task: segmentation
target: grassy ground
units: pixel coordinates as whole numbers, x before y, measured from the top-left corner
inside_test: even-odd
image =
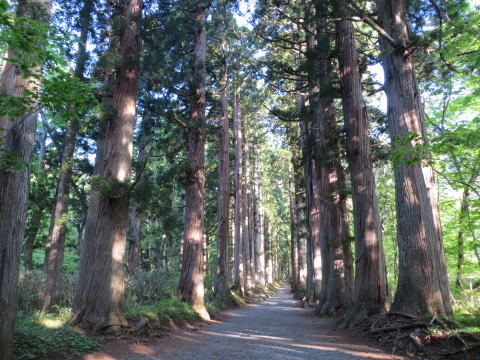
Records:
[[[465,294],[458,290],[453,292],[454,299],[453,308],[454,315],[449,319],[455,323],[457,327],[454,331],[457,332],[461,332],[480,333],[480,289],[475,290],[475,291]]]
[[[66,323],[71,316],[70,310],[65,308],[57,308],[55,312],[51,313],[46,313],[39,311],[28,314],[21,317],[17,320],[14,341],[14,355],[17,360],[36,359],[41,360],[72,359],[82,354],[88,353],[99,349],[100,345],[87,336],[76,331]]]

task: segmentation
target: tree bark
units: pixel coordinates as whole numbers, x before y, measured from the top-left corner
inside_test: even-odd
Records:
[[[243,172],[245,175],[243,185],[243,224],[242,229],[243,241],[243,253],[244,275],[244,285],[245,293],[248,294],[253,288],[253,270],[251,254],[251,246],[252,228],[250,198],[250,186],[249,181],[251,177],[247,151],[248,145],[248,132],[247,125],[244,119],[242,120],[244,126],[243,137]]]
[[[35,246],[35,242],[41,223],[45,209],[48,203],[45,199],[42,199],[43,193],[34,192],[35,196],[34,201],[35,203],[32,212],[29,224],[28,224],[26,232],[26,240],[23,245],[23,256],[25,268],[28,272],[33,270],[33,250]],[[37,186],[39,187],[43,186],[43,181],[45,177],[46,146],[47,133],[44,125],[42,122],[40,127],[37,131],[37,142],[39,146],[39,157],[37,179]],[[31,188],[29,192],[33,192]]]
[[[261,167],[258,149],[255,153],[254,168],[254,190],[255,224],[255,258],[256,256],[255,265],[255,285],[260,287],[265,285],[265,255],[264,232],[264,219],[263,217],[264,211],[262,203],[260,181],[261,171]]]
[[[341,228],[340,232],[343,257],[343,269],[345,293],[345,306],[348,308],[352,306],[354,291],[354,261],[352,252],[350,231],[349,228],[349,210],[347,205],[346,182],[345,175],[342,167],[339,167],[338,171],[340,175],[340,208]]]
[[[127,258],[129,271],[135,274],[139,271],[141,248],[141,239],[142,235],[141,231],[142,221],[143,200],[141,195],[139,196],[134,196],[131,202],[129,221],[129,229],[130,235]],[[139,150],[135,168],[135,182],[138,184],[142,184],[145,180],[147,175],[147,171],[146,167],[148,162],[148,148],[152,138],[152,129],[151,118],[147,103],[145,106],[146,108],[144,112],[141,124],[141,132],[139,136],[138,144]]]
[[[204,303],[203,260],[204,211],[205,161],[205,94],[206,72],[206,49],[205,6],[199,3],[192,11],[195,23],[193,32],[194,36],[194,57],[193,76],[191,84],[191,122],[188,137],[187,168],[187,182],[185,198],[184,245],[182,269],[178,288],[181,298],[189,303],[202,319],[210,319]]]
[[[106,329],[115,330],[120,326],[126,325],[122,307],[124,288],[124,280],[123,263],[128,225],[128,211],[130,174],[132,159],[133,137],[138,89],[138,65],[140,49],[139,34],[139,22],[141,18],[143,4],[141,0],[125,0],[121,5],[121,10],[113,21],[122,21],[124,27],[119,35],[117,52],[120,62],[117,66],[116,77],[114,84],[111,105],[114,114],[109,118],[104,138],[97,145],[96,167],[98,182],[92,192],[87,217],[85,249],[86,259],[80,261],[80,273],[74,305],[75,321],[85,327],[100,330]]]
[[[468,224],[469,198],[470,192],[468,188],[464,188],[462,195],[461,202],[459,217],[458,223],[460,227],[457,237],[457,268],[456,279],[455,283],[458,288],[462,288],[462,273],[465,263],[465,227],[470,227],[470,224]]]
[[[307,220],[305,214],[306,203],[305,196],[305,180],[301,165],[299,162],[298,155],[295,151],[292,155],[294,158],[293,170],[294,168],[294,188],[295,192],[294,195],[296,219],[296,240],[297,262],[296,297],[301,298],[305,297],[306,287],[307,265],[307,253],[306,249],[307,235]]]
[[[314,197],[314,193],[318,191],[316,180],[314,183],[313,172],[314,165],[313,162],[313,149],[311,129],[311,121],[307,121],[301,122],[302,140],[302,149],[304,161],[304,169],[307,204],[307,226],[308,230],[307,239],[307,269],[306,290],[304,302],[306,306],[310,306],[316,304],[319,298],[322,278],[322,267],[321,252],[318,239],[320,230],[318,203]]]
[[[254,162],[252,159],[253,149],[253,145],[250,141],[248,144],[248,160],[247,162],[248,172],[246,185],[247,189],[248,215],[249,243],[249,260],[250,286],[252,290],[255,286],[256,279],[255,266],[255,219],[254,215],[255,211],[254,194]]]
[[[0,116],[0,159],[5,160],[6,156],[17,164],[18,168],[0,168],[0,313],[0,360],[8,360],[12,358],[12,348],[17,298],[17,285],[19,273],[19,264],[22,242],[24,238],[29,179],[30,175],[29,168],[34,148],[35,131],[37,115],[37,99],[31,98],[31,104],[32,112],[18,117]],[[3,96],[17,98],[27,96],[24,92],[29,91],[38,94],[41,85],[38,79],[23,73],[21,69],[15,63],[8,60],[15,57],[16,53],[22,49],[9,48],[4,66],[0,85]],[[29,18],[45,24],[49,21],[51,1],[45,0],[20,0],[17,5],[16,16]],[[28,69],[34,73],[38,73],[40,69]]]
[[[313,68],[310,78],[310,91],[314,153],[313,183],[318,182],[318,191],[313,192],[314,197],[318,197],[320,225],[319,240],[322,253],[322,280],[319,303],[317,307],[317,313],[321,315],[333,313],[341,309],[344,305],[343,258],[340,240],[340,219],[337,163],[339,165],[338,138],[338,133],[336,129],[336,111],[333,97],[332,74],[332,66],[330,56],[330,34],[327,29],[327,25],[329,13],[328,4],[319,0],[315,0],[316,25],[315,44],[312,61]]]
[[[133,274],[137,274],[139,270],[140,258],[141,226],[141,221],[137,202],[132,200],[132,205],[130,206],[129,223],[129,229],[130,235],[127,258],[129,271]]]
[[[229,157],[229,130],[228,107],[228,99],[227,86],[228,82],[227,63],[227,59],[223,58],[223,63],[222,84],[223,88],[220,94],[221,112],[219,119],[219,157],[218,180],[217,215],[217,260],[216,273],[213,293],[214,297],[227,297],[229,294],[227,270],[229,231],[229,222],[230,216],[229,212],[230,196],[230,180]],[[222,35],[222,48],[226,51],[226,42],[225,35]]]
[[[265,216],[264,229],[265,232],[264,236],[265,240],[265,264],[266,284],[268,285],[273,284],[274,280],[273,275],[273,263],[272,244],[271,239],[270,224],[268,216]]]
[[[67,229],[68,215],[68,203],[72,173],[73,159],[76,144],[76,140],[79,127],[79,119],[73,118],[68,121],[67,129],[64,140],[64,146],[56,193],[55,201],[49,233],[46,256],[45,273],[46,282],[43,297],[43,311],[47,311],[56,302],[57,292],[63,266],[65,238]],[[86,48],[92,18],[93,0],[84,0],[82,9],[80,12],[80,37],[78,43],[78,51],[75,72],[76,77],[83,79],[88,54]]]
[[[367,115],[362,95],[361,76],[352,23],[348,20],[340,20],[336,22],[337,36],[337,50],[340,62],[340,74],[342,89],[342,98],[344,121],[347,134],[347,157],[349,165],[353,201],[356,265],[355,290],[350,308],[346,318],[346,325],[353,324],[357,316],[362,313],[370,315],[385,311],[388,292],[386,269],[380,220],[378,210],[375,177],[372,164]],[[340,14],[346,14],[344,1],[339,4],[338,9]]]
[[[45,311],[49,309],[51,305],[55,304],[58,286],[59,281],[63,264],[65,236],[66,236],[68,217],[68,201],[72,174],[73,158],[79,126],[79,119],[73,118],[68,121],[67,128],[64,140],[64,145],[55,200],[50,227],[46,254],[45,271],[46,282],[43,297],[43,310]],[[92,18],[93,0],[85,0],[80,14],[79,26],[80,28],[80,37],[78,43],[78,50],[75,71],[75,76],[83,80],[88,54],[86,48]]]
[[[290,230],[290,264],[291,262],[290,271],[292,290],[292,292],[296,293],[298,289],[297,288],[297,274],[298,264],[297,241],[298,234],[297,233],[297,221],[295,207],[295,198],[294,181],[293,176],[289,176],[289,185],[288,194],[289,198]]]
[[[240,107],[240,96],[236,88],[234,88],[233,99],[233,127],[235,144],[234,142],[234,151],[235,157],[234,161],[235,183],[234,223],[235,234],[234,243],[234,286],[239,290],[240,294],[244,294],[244,279],[243,236],[243,219],[244,215],[243,186],[243,155]]]
[[[422,105],[414,71],[414,64],[405,13],[405,0],[376,0],[383,28],[398,44],[394,49],[385,40],[381,40],[382,52],[382,63],[385,74],[385,91],[387,95],[389,127],[393,150],[396,151],[401,143],[409,153],[394,168],[396,195],[397,225],[397,240],[399,251],[399,275],[397,288],[391,310],[417,315],[435,314],[448,315],[452,313],[442,239],[435,179],[431,167],[419,161],[407,161],[418,156],[417,149],[427,142],[427,138]]]

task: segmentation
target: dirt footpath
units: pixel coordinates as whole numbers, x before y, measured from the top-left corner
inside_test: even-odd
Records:
[[[131,360],[150,359],[181,360],[214,360],[218,359],[239,360],[255,359],[262,360],[298,360],[302,359],[315,360],[376,359],[403,359],[402,357],[390,355],[363,337],[357,336],[352,330],[339,330],[332,319],[324,319],[314,316],[313,310],[302,309],[300,302],[293,299],[288,287],[282,287],[275,296],[262,303],[250,305],[225,313],[223,321],[214,321],[197,325],[192,328],[173,331],[166,336],[147,344],[116,342],[106,345],[103,352],[84,356],[83,360]]]

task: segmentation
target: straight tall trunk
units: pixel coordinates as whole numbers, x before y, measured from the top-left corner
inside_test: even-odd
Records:
[[[174,185],[169,193],[169,199],[168,214],[166,218],[168,222],[168,224],[164,222],[165,231],[166,253],[165,259],[166,271],[169,272],[173,269],[171,267],[174,254],[174,245],[173,241],[174,241],[173,233],[172,224],[174,220],[174,200],[176,191],[176,187]],[[179,263],[181,263],[181,256],[179,256]],[[180,248],[182,252],[183,242]]]
[[[114,81],[111,105],[114,111],[111,117],[105,119],[107,124],[104,137],[97,145],[96,170],[101,181],[92,192],[87,217],[85,248],[84,255],[88,257],[80,261],[80,272],[74,304],[75,321],[88,328],[114,330],[126,324],[122,309],[124,289],[124,280],[123,263],[128,225],[128,213],[130,172],[132,160],[133,136],[138,88],[138,62],[140,50],[139,29],[143,5],[141,0],[125,0],[121,5],[113,21],[121,21],[124,25],[118,39],[118,58],[122,60],[117,65],[116,77]]]
[[[338,171],[340,175],[339,181],[340,181],[340,192],[340,210],[340,218],[341,226],[340,235],[343,257],[343,271],[344,277],[345,299],[345,305],[347,308],[351,307],[354,293],[354,262],[351,243],[352,243],[350,233],[349,211],[347,203],[346,182],[346,177],[343,168],[339,166]]]
[[[314,165],[313,160],[312,138],[311,129],[311,121],[301,123],[302,139],[302,149],[304,161],[304,171],[306,192],[307,204],[307,226],[308,230],[307,239],[307,269],[306,290],[304,302],[306,306],[317,304],[319,298],[322,279],[322,267],[321,252],[319,240],[320,227],[319,218],[319,210],[318,203],[314,197],[314,193],[318,191],[317,180],[314,181],[313,172]]]
[[[130,207],[129,222],[129,228],[130,236],[128,248],[127,262],[129,271],[134,274],[138,273],[140,261],[140,253],[141,231],[141,222],[138,205],[134,200]]]
[[[264,228],[265,234],[264,232],[265,244],[265,268],[266,284],[268,285],[273,284],[274,279],[273,278],[273,260],[272,247],[270,227],[269,217],[265,216]]]
[[[462,195],[460,207],[459,219],[458,223],[460,227],[457,237],[457,268],[456,279],[455,283],[458,288],[461,288],[463,284],[462,279],[462,274],[465,263],[465,227],[469,227],[468,221],[469,203],[469,199],[470,191],[468,188],[464,188]]]
[[[262,203],[260,181],[261,166],[259,156],[259,152],[258,149],[255,153],[254,164],[254,190],[255,224],[255,286],[265,286],[265,256],[264,233],[264,219],[263,217],[264,211]]]
[[[349,165],[353,204],[356,266],[355,287],[351,306],[346,319],[347,324],[353,323],[358,315],[362,313],[369,315],[379,313],[385,310],[388,292],[381,226],[378,210],[375,177],[372,164],[366,108],[362,96],[361,76],[352,23],[348,20],[340,20],[336,22],[337,38],[337,50],[340,61],[340,74],[342,89],[342,101],[345,127],[347,131],[347,157]],[[345,12],[344,0],[339,6],[339,11]]]
[[[249,235],[249,261],[250,281],[252,290],[255,286],[256,279],[255,266],[255,218],[254,185],[254,171],[255,171],[252,158],[253,151],[253,147],[250,141],[249,146],[248,155],[249,153],[248,162],[249,174],[247,178],[248,179],[247,186],[247,195],[248,205],[249,213],[248,211]]]
[[[305,213],[307,209],[305,178],[305,165],[301,163],[305,161],[302,150],[305,145],[305,126],[304,122],[305,112],[305,99],[303,95],[297,96],[297,108],[300,115],[300,124],[297,128],[298,136],[300,139],[300,149],[296,143],[293,147],[292,158],[294,177],[295,203],[295,209],[297,221],[297,226],[296,230],[297,234],[297,293],[294,295],[301,300],[305,297],[307,290],[307,277],[309,265],[309,253],[307,250],[308,226],[308,220]]]
[[[250,163],[248,160],[248,152],[246,151],[248,148],[248,132],[246,123],[243,120],[244,126],[244,138],[243,163],[245,178],[244,176],[243,191],[243,199],[244,203],[243,208],[244,209],[243,216],[243,227],[242,231],[243,239],[244,277],[244,285],[246,294],[253,289],[253,267],[251,254],[252,232],[252,224],[251,216],[252,212],[250,199],[251,195],[250,181],[251,175]]]
[[[46,206],[48,202],[38,197],[43,197],[43,193],[39,192],[35,197],[34,201],[35,203],[31,216],[29,224],[27,226],[26,235],[26,239],[23,245],[23,257],[25,268],[28,271],[33,270],[33,250],[35,245],[35,241],[39,230]],[[43,186],[43,180],[45,176],[46,146],[47,133],[44,125],[42,122],[40,127],[37,131],[37,142],[39,146],[39,157],[37,179],[37,186]]]
[[[213,294],[214,296],[223,297],[228,296],[228,286],[229,280],[227,274],[228,249],[229,233],[229,222],[230,216],[229,212],[230,196],[230,180],[229,157],[229,130],[227,85],[228,81],[227,66],[227,59],[225,58],[223,63],[222,84],[223,88],[220,94],[221,112],[219,119],[219,157],[218,180],[217,213],[217,260],[216,273]],[[226,48],[226,40],[224,35],[222,35],[222,46],[225,51]]]
[[[244,215],[243,186],[243,166],[242,135],[240,109],[240,95],[235,87],[233,95],[233,116],[234,148],[235,159],[234,160],[235,182],[234,225],[235,232],[234,243],[234,286],[239,290],[240,294],[244,294],[244,279],[243,236],[243,219]]]
[[[398,144],[402,144],[401,152],[409,151],[394,168],[396,196],[397,230],[397,240],[399,252],[399,274],[397,287],[391,310],[417,315],[435,314],[448,315],[452,313],[442,239],[436,185],[431,167],[421,161],[410,161],[420,146],[428,142],[419,90],[417,85],[406,17],[404,0],[377,0],[378,11],[383,28],[395,42],[395,49],[382,38],[382,63],[385,74],[385,91],[387,95],[389,128],[393,151],[398,151]]]
[[[194,49],[193,53],[194,59],[193,74],[191,86],[191,122],[188,137],[187,168],[187,183],[185,197],[184,244],[182,269],[178,288],[181,298],[189,303],[202,319],[210,318],[205,306],[204,298],[203,249],[204,222],[205,172],[204,166],[205,162],[205,94],[206,72],[206,7],[202,4],[198,4],[192,11],[195,23],[193,32],[194,36]]]
[[[141,239],[142,235],[141,231],[142,223],[142,199],[138,198],[133,198],[130,205],[129,228],[129,235],[128,254],[127,258],[129,271],[136,275],[139,269],[141,248]],[[135,181],[138,185],[145,181],[147,171],[146,168],[148,160],[148,148],[152,138],[152,128],[151,117],[148,108],[148,104],[146,104],[146,108],[144,112],[141,124],[141,132],[139,136],[139,150],[135,168]]]
[[[295,294],[297,291],[297,274],[298,264],[297,241],[298,234],[297,233],[297,222],[295,204],[295,199],[294,180],[290,175],[289,182],[289,198],[290,230],[290,273],[292,288],[292,290]]]
[[[331,314],[341,309],[344,305],[343,258],[340,240],[340,209],[337,166],[339,162],[338,141],[338,132],[336,128],[336,111],[333,97],[332,68],[330,56],[330,34],[327,28],[329,12],[328,5],[325,1],[315,0],[316,24],[316,44],[312,58],[313,72],[311,77],[310,92],[312,120],[312,128],[314,148],[314,161],[313,182],[318,181],[318,191],[314,191],[314,197],[318,196],[320,225],[320,233],[319,238],[322,255],[322,282],[317,313],[322,314]]]
[[[305,196],[305,192],[303,174],[300,168],[300,172],[296,172],[295,185],[295,209],[297,222],[296,223],[296,232],[297,236],[296,240],[297,256],[297,277],[296,284],[297,282],[296,297],[302,299],[305,295],[306,287],[307,265],[307,251],[306,247],[307,239],[307,222],[305,214],[306,203]]]
[[[9,160],[15,165],[12,169],[0,167],[0,310],[0,360],[8,360],[12,358],[12,348],[17,302],[17,288],[20,254],[25,231],[26,209],[28,197],[28,188],[30,175],[29,168],[33,154],[36,122],[38,113],[36,109],[38,105],[36,99],[30,98],[33,111],[29,108],[27,114],[14,117],[4,115],[0,117],[0,160]],[[0,84],[2,96],[14,98],[29,97],[28,92],[39,93],[41,85],[37,78],[23,73],[20,67],[8,60],[15,57],[22,49],[9,48],[3,68],[3,72]],[[17,5],[16,16],[33,19],[43,24],[49,22],[50,6],[50,0],[20,0]],[[40,68],[35,68],[28,71],[38,74]]]
[[[43,304],[42,309],[46,312],[56,301],[57,293],[63,265],[65,240],[67,230],[68,214],[68,203],[72,173],[73,159],[76,143],[77,134],[79,129],[79,118],[71,118],[68,122],[67,128],[64,140],[64,145],[55,200],[50,227],[46,255],[45,274],[46,282],[43,297]],[[77,78],[83,79],[88,55],[86,49],[92,18],[93,0],[84,0],[82,9],[80,13],[80,37],[78,43],[78,51],[76,63],[75,74]]]

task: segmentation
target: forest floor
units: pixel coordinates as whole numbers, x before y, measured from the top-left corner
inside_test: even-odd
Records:
[[[153,339],[147,342],[134,342],[129,338],[106,343],[102,351],[84,356],[82,360],[138,360],[142,359],[189,360],[214,360],[218,359],[239,360],[253,359],[282,360],[298,360],[302,359],[315,360],[376,359],[405,359],[400,356],[390,355],[371,340],[352,331],[339,329],[334,319],[318,318],[311,309],[304,309],[300,301],[293,299],[288,286],[282,286],[274,296],[264,302],[246,305],[241,308],[224,312],[219,319],[208,322],[202,322],[166,333],[163,337]]]

